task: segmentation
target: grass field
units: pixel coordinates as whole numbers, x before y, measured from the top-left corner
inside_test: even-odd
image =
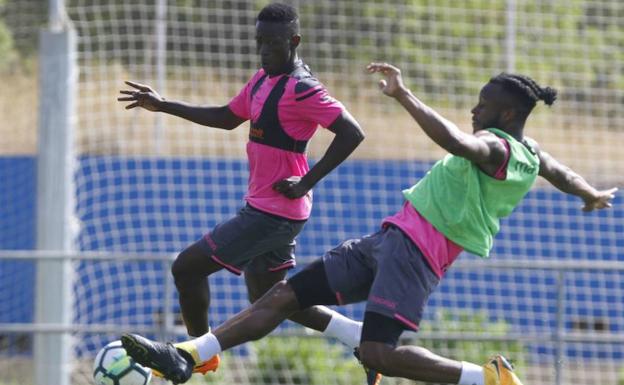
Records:
[[[246,366],[244,360],[239,359],[230,361],[215,374],[211,373],[205,377],[195,375],[187,384],[196,385],[210,385],[214,384],[233,385],[277,385],[282,384],[277,382],[263,384],[250,382],[246,375]],[[34,374],[32,368],[32,362],[28,360],[13,360],[0,359],[0,385],[34,385]],[[571,363],[564,366],[564,383],[582,385],[575,379],[590,378],[618,378],[618,373],[613,371],[614,367],[599,364],[585,363],[578,365]],[[554,372],[553,367],[535,365],[522,368],[524,384],[554,384]],[[91,362],[85,361],[79,364],[79,368],[73,372],[72,385],[93,385],[93,381],[90,373],[91,369]],[[423,383],[393,378],[384,378],[383,385],[406,385]],[[153,378],[150,385],[164,385],[169,383],[158,378]],[[363,373],[361,377],[352,378],[354,385],[365,384]],[[620,385],[615,383],[606,385]]]

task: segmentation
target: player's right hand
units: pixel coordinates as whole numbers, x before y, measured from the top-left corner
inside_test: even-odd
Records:
[[[126,84],[134,88],[136,90],[121,90],[119,93],[130,96],[118,97],[117,100],[121,102],[133,102],[125,106],[126,109],[131,109],[137,107],[141,107],[151,111],[160,111],[162,103],[164,102],[164,98],[149,86],[130,81],[125,81]]]
[[[383,93],[392,97],[397,97],[406,92],[407,90],[402,81],[400,69],[387,63],[373,63],[368,64],[367,69],[369,73],[382,73],[386,78],[379,81],[379,86]]]
[[[611,188],[611,189],[595,191],[597,192],[592,196],[583,198],[585,204],[583,208],[583,211],[587,212],[599,209],[609,208],[613,206],[611,202],[615,197],[615,192],[619,189],[615,188]]]

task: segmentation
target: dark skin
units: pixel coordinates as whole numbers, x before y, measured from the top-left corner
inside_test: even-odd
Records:
[[[178,257],[172,268],[173,274],[186,284],[179,286],[181,310],[189,335],[200,336],[208,331],[208,319],[207,312],[210,302],[209,285],[204,277],[222,269],[222,266],[209,259],[198,244],[193,244],[183,251]],[[277,182],[272,186],[278,192],[291,199],[302,198],[324,177],[348,157],[364,138],[363,132],[356,121],[347,111],[343,111],[328,128],[335,136],[324,155],[303,177],[293,176]],[[122,97],[116,99],[121,102],[131,102],[124,108],[129,109],[140,107],[150,111],[166,113],[177,116],[201,125],[228,130],[232,130],[246,121],[234,114],[227,105],[221,106],[198,106],[179,101],[166,100],[149,86],[130,81],[125,81],[134,90],[121,90]],[[298,59],[296,50],[301,40],[296,23],[257,22],[256,27],[257,52],[263,68],[270,77],[278,76],[292,72]],[[250,301],[253,302],[275,284],[283,279],[286,273],[282,271],[271,273],[256,273],[244,272]],[[329,309],[322,307],[313,307],[289,318],[315,330],[324,331],[331,317]]]
[[[477,105],[472,109],[474,133],[470,134],[460,131],[456,126],[420,101],[404,86],[398,69],[388,64],[372,63],[367,68],[370,73],[382,73],[385,78],[380,81],[380,87],[384,94],[394,98],[406,109],[430,138],[451,153],[465,158],[475,163],[487,174],[492,176],[505,158],[505,147],[495,135],[483,130],[490,127],[498,127],[521,141],[527,113],[513,107],[513,98],[498,85],[488,83],[481,91]],[[458,383],[461,374],[462,363],[435,354],[421,347],[413,346],[394,346],[377,342],[366,341],[360,344],[360,353],[363,364],[387,376],[408,378],[413,380],[436,383]],[[295,293],[287,281],[281,281],[250,307],[235,316],[214,330],[214,334],[224,350],[248,341],[259,339],[266,335],[292,314],[300,310]],[[589,185],[583,178],[558,162],[545,152],[538,150],[541,163],[539,173],[560,190],[579,196],[585,203],[584,210],[588,211],[610,207],[616,189],[598,190]]]

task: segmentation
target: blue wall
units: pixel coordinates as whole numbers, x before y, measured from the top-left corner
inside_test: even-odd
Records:
[[[81,250],[117,250],[139,252],[175,252],[196,239],[218,222],[229,217],[241,206],[247,180],[245,161],[214,159],[170,159],[111,157],[83,157],[80,162],[76,180],[78,192],[77,211],[83,226],[78,241]],[[624,260],[624,209],[621,198],[617,198],[612,211],[587,214],[581,213],[579,200],[550,189],[535,189],[511,217],[504,221],[493,252],[496,258],[538,258],[555,259]],[[343,240],[375,231],[381,218],[396,211],[402,204],[401,189],[407,187],[424,174],[431,164],[426,162],[350,160],[329,176],[315,190],[315,204],[312,216],[298,240],[298,255],[318,256]],[[514,327],[535,330],[553,327],[556,301],[555,274],[535,274],[529,271],[507,272],[456,272],[452,270],[430,302],[432,308],[448,306],[483,309],[499,315],[513,310],[515,316],[508,318]],[[35,244],[35,160],[30,157],[0,157],[0,249],[32,249]],[[30,262],[0,262],[0,322],[29,322],[33,317],[34,264]],[[566,295],[576,304],[566,310],[575,316],[602,317],[613,321],[607,325],[612,332],[624,331],[624,315],[606,304],[623,299],[602,294],[594,295],[578,291]],[[607,288],[596,293],[624,293],[624,274],[586,274],[571,274],[568,284],[589,288]],[[501,301],[486,301],[482,285],[471,287],[470,282],[491,280],[508,284],[500,295],[531,299],[526,302],[515,300],[513,309]],[[86,265],[81,263],[78,269],[79,285],[88,286],[81,294],[87,298],[101,289],[89,282],[115,273],[102,268],[87,275],[80,274]],[[230,275],[215,277],[215,284],[242,285],[242,280]],[[162,298],[162,293],[136,291],[126,294],[125,302],[141,295]],[[105,316],[120,317],[125,310],[117,309],[118,314],[95,315],[80,322],[102,322]],[[150,285],[162,286],[162,274],[156,274],[155,282],[134,282],[137,288]],[[140,268],[152,271],[163,270],[158,264],[143,263]],[[619,358],[622,354],[621,348],[609,347]],[[219,301],[216,297],[214,311],[219,312]],[[22,305],[18,310],[14,306],[17,298]],[[571,319],[565,326],[571,328],[575,319]]]

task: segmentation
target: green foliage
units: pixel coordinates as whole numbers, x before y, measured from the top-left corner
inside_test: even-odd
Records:
[[[624,98],[621,91],[624,87],[624,30],[620,27],[624,13],[624,1],[559,0],[547,1],[517,1],[513,22],[515,49],[514,56],[507,53],[508,17],[506,0],[430,0],[340,1],[326,0],[306,1],[282,0],[299,7],[303,39],[299,51],[314,71],[344,74],[361,70],[369,61],[380,60],[391,62],[401,67],[409,84],[432,105],[463,109],[470,106],[474,99],[456,97],[477,94],[481,85],[493,75],[512,66],[517,72],[529,74],[541,83],[559,88],[561,101],[570,100],[571,112],[599,116],[612,126],[618,126]],[[167,61],[174,66],[237,67],[252,70],[259,64],[255,52],[254,25],[257,12],[269,0],[170,0],[167,12],[168,24]],[[125,0],[66,1],[68,13],[82,37],[79,49],[94,52],[117,52],[113,55],[92,55],[124,64],[151,63],[154,59],[155,6],[129,6]],[[46,21],[47,0],[0,0],[0,68],[16,57],[15,50],[24,59],[36,54],[37,29]],[[348,75],[346,81],[354,96],[358,96],[361,79]],[[25,33],[25,25],[32,26],[32,33]],[[224,32],[224,25],[234,27]],[[227,60],[235,54],[237,60]],[[179,55],[181,50],[190,54]]]
[[[418,339],[418,345],[426,348],[436,353],[455,359],[479,364],[485,363],[490,356],[497,354],[501,354],[513,361],[514,365],[518,368],[520,373],[525,365],[524,359],[528,353],[527,347],[521,342],[513,340],[482,341],[466,340],[436,340]],[[460,333],[465,332],[478,335],[499,337],[507,335],[510,331],[510,325],[505,320],[493,320],[489,318],[486,312],[462,312],[458,314],[440,310],[430,322],[423,322],[420,334],[429,332],[452,333]]]
[[[282,337],[275,336],[262,339],[253,344],[254,349],[257,356],[257,364],[250,377],[251,383],[257,383],[270,385],[287,384],[324,385],[329,384],[344,385],[365,382],[364,373],[354,356],[346,351],[341,345],[333,344],[322,338]]]
[[[13,39],[10,32],[7,27],[4,21],[4,17],[0,17],[0,71],[5,70],[16,58],[16,53],[14,47]],[[2,10],[5,5],[5,0],[0,0],[0,10]]]

